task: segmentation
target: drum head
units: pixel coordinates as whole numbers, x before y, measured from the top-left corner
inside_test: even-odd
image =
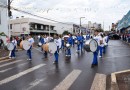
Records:
[[[7,45],[7,49],[11,51],[12,50],[14,49],[14,45],[12,43],[8,43]]]
[[[98,48],[98,44],[96,40],[92,39],[89,44],[90,44],[90,50],[93,52],[95,52],[97,49]]]
[[[40,46],[42,46],[42,43],[40,42],[37,44]]]
[[[49,45],[49,52],[51,53],[55,53],[57,50],[57,46],[54,42],[50,42]]]
[[[30,48],[30,42],[26,40],[25,40],[21,43],[23,43],[23,49],[25,50],[29,50]]]

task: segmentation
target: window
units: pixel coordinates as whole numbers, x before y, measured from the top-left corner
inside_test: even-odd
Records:
[[[10,24],[10,29],[12,29],[12,24]]]
[[[1,11],[0,13],[0,25],[1,23]]]

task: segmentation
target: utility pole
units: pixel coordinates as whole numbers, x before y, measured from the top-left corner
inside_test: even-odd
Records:
[[[80,17],[80,34],[81,32],[81,19],[86,17]]]

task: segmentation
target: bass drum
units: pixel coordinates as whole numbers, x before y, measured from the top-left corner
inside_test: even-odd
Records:
[[[21,49],[28,50],[30,49],[31,43],[29,41],[25,40],[23,41],[21,41],[20,46]]]
[[[95,39],[91,39],[87,41],[86,41],[84,45],[84,49],[88,52],[95,52],[97,50],[98,46],[98,44],[96,40]]]
[[[52,42],[50,42],[49,45],[49,52],[53,54],[57,51],[57,47],[56,43]]]
[[[7,49],[10,51],[12,51],[14,49],[14,45],[12,43],[8,43],[7,45]]]
[[[48,52],[49,50],[49,43],[45,43],[47,44],[43,44],[42,47],[44,51]]]

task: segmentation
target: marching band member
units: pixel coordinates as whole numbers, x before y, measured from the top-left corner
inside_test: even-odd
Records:
[[[80,44],[81,48],[81,52],[83,49],[83,45],[85,38],[84,39],[82,32],[80,38],[81,36]]]
[[[12,41],[11,42],[14,46],[14,48],[11,52],[11,54],[10,58],[15,58],[15,52],[17,44],[17,42],[15,38],[13,37],[12,36]]]
[[[77,52],[81,51],[80,50],[80,43],[79,43],[81,39],[79,32],[76,39],[78,40],[77,47]]]
[[[72,36],[73,42],[72,40],[73,47],[74,47],[76,36],[74,35]]]
[[[68,42],[71,46],[73,43],[73,39],[71,34],[69,34],[69,38],[67,40],[67,44]],[[67,48],[67,51],[66,56],[71,56],[71,48]]]
[[[30,43],[30,48],[31,49],[27,50],[27,53],[29,57],[30,58],[26,60],[32,60],[31,50],[33,46],[34,42],[34,40],[29,34],[28,38],[29,36],[28,40]]]
[[[64,35],[62,38],[62,44],[61,48],[64,49]]]
[[[80,50],[80,46],[81,48],[81,52],[83,48],[83,44],[84,38],[82,35],[78,34],[77,39],[79,43],[76,45],[78,46],[77,50],[79,53]]]
[[[41,46],[45,43],[44,42],[44,36],[41,36],[41,37],[40,41],[42,45]],[[43,48],[41,47],[41,51],[43,51]]]
[[[58,44],[59,48],[58,53],[59,51],[60,50],[62,46],[62,43],[61,34],[58,39],[59,45]]]
[[[89,40],[90,39],[90,35],[91,34],[87,33],[86,38],[86,40]]]
[[[97,35],[99,34],[99,31],[97,30],[96,29],[94,33],[95,35],[96,36],[92,39],[95,39],[98,43],[98,47],[96,51],[94,52],[93,53],[93,61],[91,66],[93,69],[93,67],[98,65],[98,57],[97,59],[98,55],[99,47],[100,43],[102,43],[101,36]]]
[[[44,35],[44,44],[48,43],[48,40],[46,35]],[[44,55],[46,59],[47,58],[48,52],[46,51],[44,51]]]
[[[105,34],[104,32],[103,42],[104,44],[103,51],[104,55],[106,52],[107,40],[108,40],[106,35]]]
[[[54,42],[55,42],[57,46],[57,51],[54,53],[55,59],[54,63],[53,61],[54,64],[58,64],[58,60],[59,54],[58,55],[59,47],[59,43],[60,43],[58,39],[59,38],[57,33],[56,35],[55,33],[54,38]]]
[[[102,33],[98,35],[102,37],[101,38],[102,43],[100,43],[99,48],[100,53],[99,57],[102,57],[103,49],[104,45],[103,41],[103,37],[104,37]]]

